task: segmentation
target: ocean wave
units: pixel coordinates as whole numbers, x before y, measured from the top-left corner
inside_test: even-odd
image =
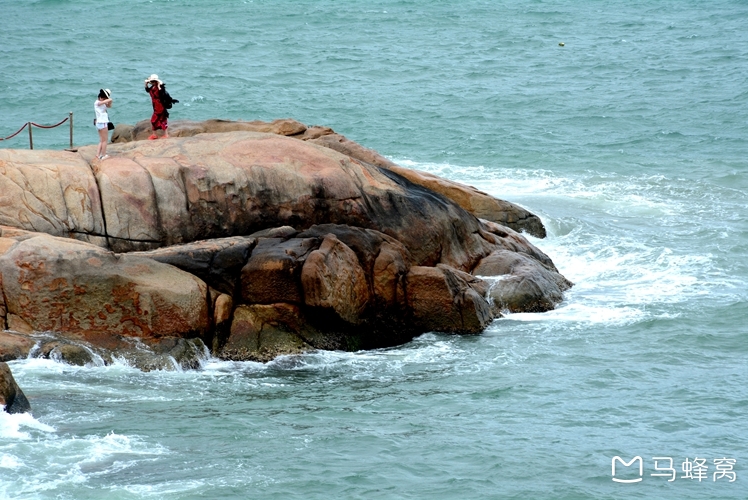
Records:
[[[547,239],[527,238],[553,259],[562,274],[574,282],[575,286],[565,293],[565,300],[555,311],[539,314],[508,314],[502,321],[530,321],[620,325],[646,321],[654,317],[670,317],[707,302],[725,302],[744,281],[724,267],[743,237],[732,221],[739,213],[746,193],[732,186],[721,186],[659,174],[641,175],[623,175],[587,170],[571,175],[562,175],[543,169],[508,169],[400,160],[401,165],[439,175],[472,185],[492,195],[513,201],[532,211],[535,205],[543,205],[542,211],[537,211],[549,233]],[[694,245],[693,241],[704,241],[702,245]]]
[[[88,482],[97,477],[105,477],[135,467],[142,467],[144,463],[171,452],[157,442],[147,441],[136,435],[128,436],[111,432],[104,435],[91,435],[76,437],[70,437],[58,434],[52,427],[37,423],[33,426],[45,432],[34,436],[34,447],[30,449],[22,443],[32,439],[23,435],[5,436],[0,432],[0,448],[3,452],[0,462],[0,469],[6,469],[6,474],[0,474],[0,498],[11,498],[10,491],[14,494],[37,495],[62,488],[68,488]],[[49,456],[55,456],[54,463],[50,464],[44,459]],[[3,418],[0,412],[0,429],[5,428]],[[19,459],[16,453],[25,456],[24,460]],[[30,421],[25,421],[23,425],[28,425]]]
[[[27,413],[9,414],[4,411],[4,407],[0,407],[0,449],[2,449],[2,443],[6,440],[30,440],[34,436],[39,434],[56,432],[54,428],[35,419],[31,413]],[[39,431],[37,433],[32,431]]]

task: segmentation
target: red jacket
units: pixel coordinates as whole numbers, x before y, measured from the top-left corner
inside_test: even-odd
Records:
[[[166,110],[163,105],[160,98],[160,89],[157,85],[153,85],[147,90],[152,100],[153,109],[155,114],[163,114]]]

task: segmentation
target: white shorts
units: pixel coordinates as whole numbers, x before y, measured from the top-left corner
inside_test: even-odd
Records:
[[[108,125],[105,121],[105,123],[98,123],[97,121],[96,128],[100,130],[103,129],[107,129]]]

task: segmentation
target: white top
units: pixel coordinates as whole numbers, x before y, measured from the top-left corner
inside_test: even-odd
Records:
[[[94,104],[95,113],[96,115],[96,120],[97,124],[104,123],[108,123],[109,119],[108,118],[107,108],[105,104],[97,99]]]

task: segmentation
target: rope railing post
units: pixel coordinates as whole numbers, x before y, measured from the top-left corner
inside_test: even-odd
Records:
[[[32,128],[35,126],[40,128],[47,129],[55,128],[61,125],[67,121],[70,121],[70,149],[73,150],[73,113],[71,110],[68,116],[58,123],[51,125],[42,125],[34,122],[28,121],[19,129],[14,133],[7,137],[0,137],[0,141],[6,141],[18,135],[24,128],[28,127],[29,139],[29,145],[30,149],[34,149]]]

